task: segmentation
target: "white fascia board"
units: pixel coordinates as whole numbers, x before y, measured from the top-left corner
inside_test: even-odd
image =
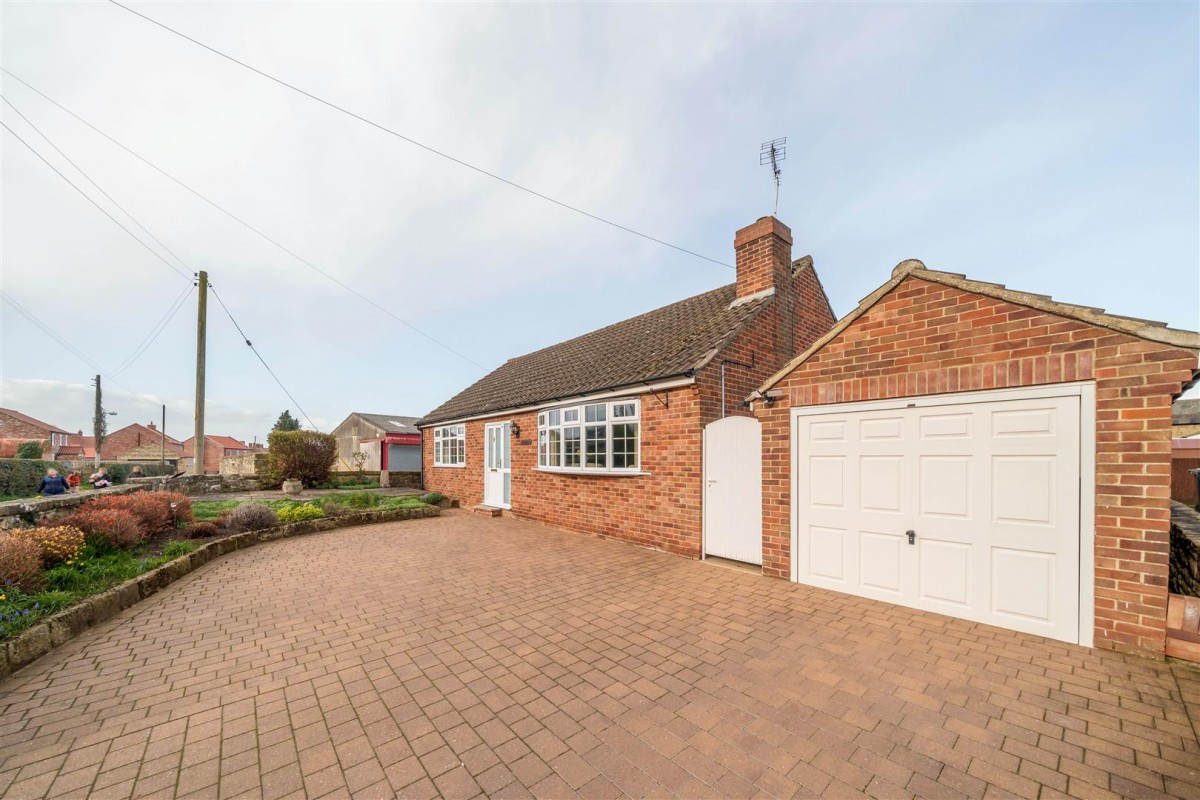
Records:
[[[660,390],[670,389],[695,384],[694,376],[666,381],[635,385],[619,389],[580,395],[573,395],[515,408],[508,408],[489,413],[456,418],[422,425],[421,429],[432,428],[478,420],[498,418],[570,404],[586,403],[618,397],[637,396]]]

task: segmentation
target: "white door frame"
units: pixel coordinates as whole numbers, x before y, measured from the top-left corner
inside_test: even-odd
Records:
[[[512,420],[506,420],[501,422],[485,423],[484,428],[484,444],[483,473],[482,477],[483,483],[483,494],[484,504],[503,509],[511,509],[511,475],[512,471],[511,450],[511,443],[509,450],[510,454],[508,467],[500,470],[509,472],[510,478],[510,502],[489,502],[488,495],[488,474],[491,469],[488,465],[488,449],[490,445],[490,431],[495,428],[511,430]],[[506,432],[502,436],[510,435]]]
[[[799,547],[798,501],[795,483],[799,470],[798,417],[803,416],[852,413],[860,411],[897,409],[992,402],[1010,400],[1079,397],[1080,449],[1079,523],[1080,539],[1079,566],[1079,644],[1090,647],[1094,644],[1095,528],[1095,436],[1096,432],[1095,383],[1089,381],[1025,387],[930,395],[882,400],[793,407],[790,416],[790,564],[791,581],[799,583],[799,565],[796,557]]]

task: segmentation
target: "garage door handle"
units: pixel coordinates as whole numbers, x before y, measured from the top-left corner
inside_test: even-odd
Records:
[[[906,533],[908,539],[908,543],[911,545],[915,544],[916,535],[914,530],[907,530]]]

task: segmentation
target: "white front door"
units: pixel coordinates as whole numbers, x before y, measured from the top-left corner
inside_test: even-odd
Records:
[[[706,426],[704,432],[704,474],[703,525],[705,554],[755,564],[762,565],[762,452],[761,423],[752,417],[725,417]]]
[[[967,402],[952,398],[917,398],[934,404],[871,404],[863,411],[844,411],[831,406],[800,409],[794,411],[796,510],[793,577],[799,582],[1067,641],[1080,642],[1080,397],[1070,396],[991,400],[996,394],[980,393]]]
[[[489,424],[485,426],[484,505],[502,508],[511,508],[511,446],[510,441],[511,423]]]

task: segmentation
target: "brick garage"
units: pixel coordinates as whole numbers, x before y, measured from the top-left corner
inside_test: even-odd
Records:
[[[738,231],[735,238],[737,282],[511,361],[422,418],[424,485],[471,506],[484,503],[485,431],[489,424],[511,422],[511,514],[591,534],[619,539],[696,558],[702,553],[703,477],[703,434],[705,426],[722,416],[722,361],[724,369],[724,415],[750,415],[742,400],[767,377],[830,328],[835,319],[809,257],[792,261],[790,229],[770,216]],[[548,409],[620,398],[637,399],[640,435],[639,469],[623,473],[539,469],[539,415]],[[465,457],[461,466],[438,466],[435,431],[463,425]]]
[[[1139,321],[926,269],[919,261],[899,264],[892,278],[808,350],[759,388],[755,412],[764,425],[763,540],[764,574],[793,577],[793,542],[800,519],[793,520],[793,420],[818,406],[1028,387],[1074,384],[1092,388],[1094,408],[1083,408],[1082,420],[1094,422],[1094,508],[1081,508],[1081,515],[1094,531],[1094,646],[1158,654],[1163,653],[1168,577],[1171,401],[1196,377],[1200,335]]]

